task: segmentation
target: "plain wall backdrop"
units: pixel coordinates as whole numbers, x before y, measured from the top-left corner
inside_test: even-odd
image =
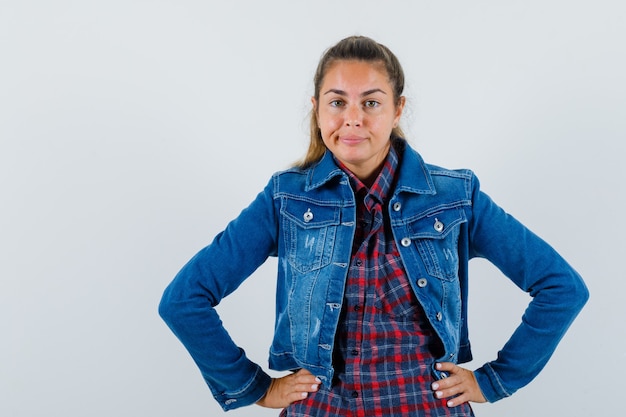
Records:
[[[408,107],[402,124],[411,142],[429,162],[452,168],[471,168],[478,174],[484,191],[558,249],[585,278],[592,297],[542,374],[529,386],[497,404],[474,406],[478,416],[603,416],[620,414],[625,367],[624,236],[626,232],[623,159],[626,148],[626,7],[622,1],[325,1],[10,1],[0,0],[0,385],[0,415],[9,417],[212,416],[223,415],[189,356],[156,314],[161,293],[182,265],[244,208],[263,187],[273,172],[285,168],[304,154],[307,142],[307,122],[314,70],[322,51],[347,35],[366,34],[389,46],[399,57],[406,71]],[[471,261],[470,327],[475,357],[472,368],[492,359],[518,323],[528,299],[486,262]],[[272,333],[276,261],[271,259],[218,308],[230,333],[254,360],[265,366]],[[229,412],[230,416],[275,417],[279,411],[251,407]]]

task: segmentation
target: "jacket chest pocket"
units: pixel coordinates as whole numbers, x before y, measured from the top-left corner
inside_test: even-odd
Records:
[[[444,280],[458,280],[459,259],[458,250],[458,242],[461,224],[466,222],[465,213],[459,208],[451,208],[443,210],[435,211],[408,224],[411,239],[415,244],[428,274]]]
[[[340,218],[340,211],[339,207],[319,205],[311,202],[285,198],[281,207],[281,223],[283,235],[285,242],[287,260],[294,269],[304,273],[324,267],[330,263],[337,229]]]

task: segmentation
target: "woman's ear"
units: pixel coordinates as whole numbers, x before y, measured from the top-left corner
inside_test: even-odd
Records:
[[[317,102],[316,98],[312,96],[311,98],[312,110],[311,110],[316,122],[318,129],[320,128],[319,123],[319,121],[317,115]]]
[[[397,126],[399,122],[403,112],[403,110],[405,106],[406,101],[406,97],[404,96],[400,96],[398,102],[396,109],[396,114],[394,120],[394,126]]]

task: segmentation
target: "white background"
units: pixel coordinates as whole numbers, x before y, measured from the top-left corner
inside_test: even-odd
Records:
[[[222,416],[186,352],[157,316],[160,294],[181,266],[247,205],[275,171],[287,167],[305,152],[313,71],[323,50],[349,34],[366,34],[389,46],[403,62],[407,78],[408,110],[403,121],[410,140],[430,163],[475,169],[486,193],[554,245],[587,280],[592,298],[542,374],[527,388],[496,404],[474,406],[478,416],[601,416],[622,414],[625,330],[624,281],[624,156],[626,136],[626,8],[621,1],[308,1],[0,1],[0,412],[1,416]],[[493,358],[517,324],[528,299],[487,263],[472,261],[470,322],[476,367]],[[265,366],[272,332],[275,261],[271,260],[218,308],[229,331],[254,360]],[[279,412],[254,406],[229,413],[233,416],[275,416]]]

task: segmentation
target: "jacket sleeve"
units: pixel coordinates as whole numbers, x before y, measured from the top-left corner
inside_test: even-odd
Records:
[[[159,307],[159,314],[187,349],[200,370],[211,391],[224,410],[237,408],[254,403],[262,397],[270,386],[271,378],[259,366],[248,359],[244,351],[235,344],[223,326],[215,308],[221,299],[232,292],[270,256],[276,254],[278,228],[272,195],[272,182],[251,204],[216,237],[211,244],[200,251],[184,266],[164,292]]]
[[[543,368],[555,350],[559,342],[589,297],[588,291],[581,277],[552,247],[495,204],[488,196],[480,191],[478,180],[474,176],[472,186],[472,217],[469,225],[470,257],[483,257],[490,261],[518,286],[532,297],[519,325],[494,361],[487,363],[475,371],[478,383],[486,399],[490,402],[512,395],[515,391],[529,383]]]

